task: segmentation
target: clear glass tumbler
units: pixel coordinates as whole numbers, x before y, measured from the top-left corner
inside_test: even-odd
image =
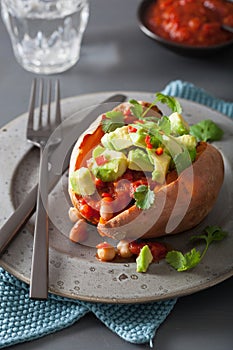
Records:
[[[89,5],[88,0],[1,0],[1,11],[3,20],[10,36],[15,56],[18,62],[27,70],[35,73],[44,74],[51,74],[63,72],[73,66],[79,59],[82,39],[89,17]]]

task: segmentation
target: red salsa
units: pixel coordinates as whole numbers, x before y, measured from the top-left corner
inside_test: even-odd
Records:
[[[156,34],[168,40],[187,45],[196,46],[213,46],[233,40],[233,33],[227,31],[221,28],[222,24],[233,26],[233,4],[224,0],[158,0],[153,2],[148,8],[145,19],[147,27]]]

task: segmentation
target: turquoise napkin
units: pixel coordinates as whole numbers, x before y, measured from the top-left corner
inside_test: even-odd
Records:
[[[126,341],[133,343],[148,343],[152,346],[153,339],[159,327],[169,314],[176,303],[176,299],[172,299],[164,301],[144,304],[129,305],[127,304],[119,305],[113,304],[93,303],[78,301],[51,295],[47,301],[34,301],[29,299],[29,293],[28,286],[11,275],[0,267],[0,348],[6,347],[14,344],[35,339],[57,331],[69,326],[76,322],[82,317],[89,312],[93,312],[97,318],[101,320],[109,329],[117,334]],[[208,106],[221,112],[233,118],[233,103],[229,103],[213,97],[203,90],[190,83],[177,80],[167,85],[163,92],[166,94],[192,100]]]

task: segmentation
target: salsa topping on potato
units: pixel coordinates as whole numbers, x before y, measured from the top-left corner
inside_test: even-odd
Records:
[[[223,181],[223,163],[221,155],[216,148],[202,141],[200,137],[201,133],[200,127],[190,127],[182,115],[182,109],[180,103],[173,97],[157,93],[152,103],[133,100],[122,104],[100,116],[92,128],[80,137],[72,153],[69,176],[69,192],[73,204],[84,219],[96,225],[100,234],[119,239],[144,237],[148,238],[161,236],[165,234],[182,232],[198,224],[209,212],[214,204]],[[222,133],[218,127],[208,127],[205,122],[203,129],[209,140],[212,129],[219,138]],[[155,104],[159,102],[167,105],[171,110],[170,115],[164,115]],[[142,220],[135,221],[143,211]]]

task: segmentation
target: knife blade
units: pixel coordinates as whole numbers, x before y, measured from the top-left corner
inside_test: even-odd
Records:
[[[111,96],[99,104],[94,107],[94,109],[84,111],[80,114],[78,122],[75,117],[67,118],[67,122],[62,123],[63,140],[60,145],[56,148],[51,157],[51,169],[49,172],[49,192],[54,187],[61,177],[64,172],[68,169],[70,158],[73,146],[80,135],[86,130],[90,123],[94,121],[98,115],[106,112],[106,104],[111,104],[111,109],[121,102],[126,101],[126,96],[121,94],[118,94]],[[36,204],[38,184],[36,184],[3,225],[0,230],[0,254],[3,253],[8,245],[31,216],[35,210]]]

